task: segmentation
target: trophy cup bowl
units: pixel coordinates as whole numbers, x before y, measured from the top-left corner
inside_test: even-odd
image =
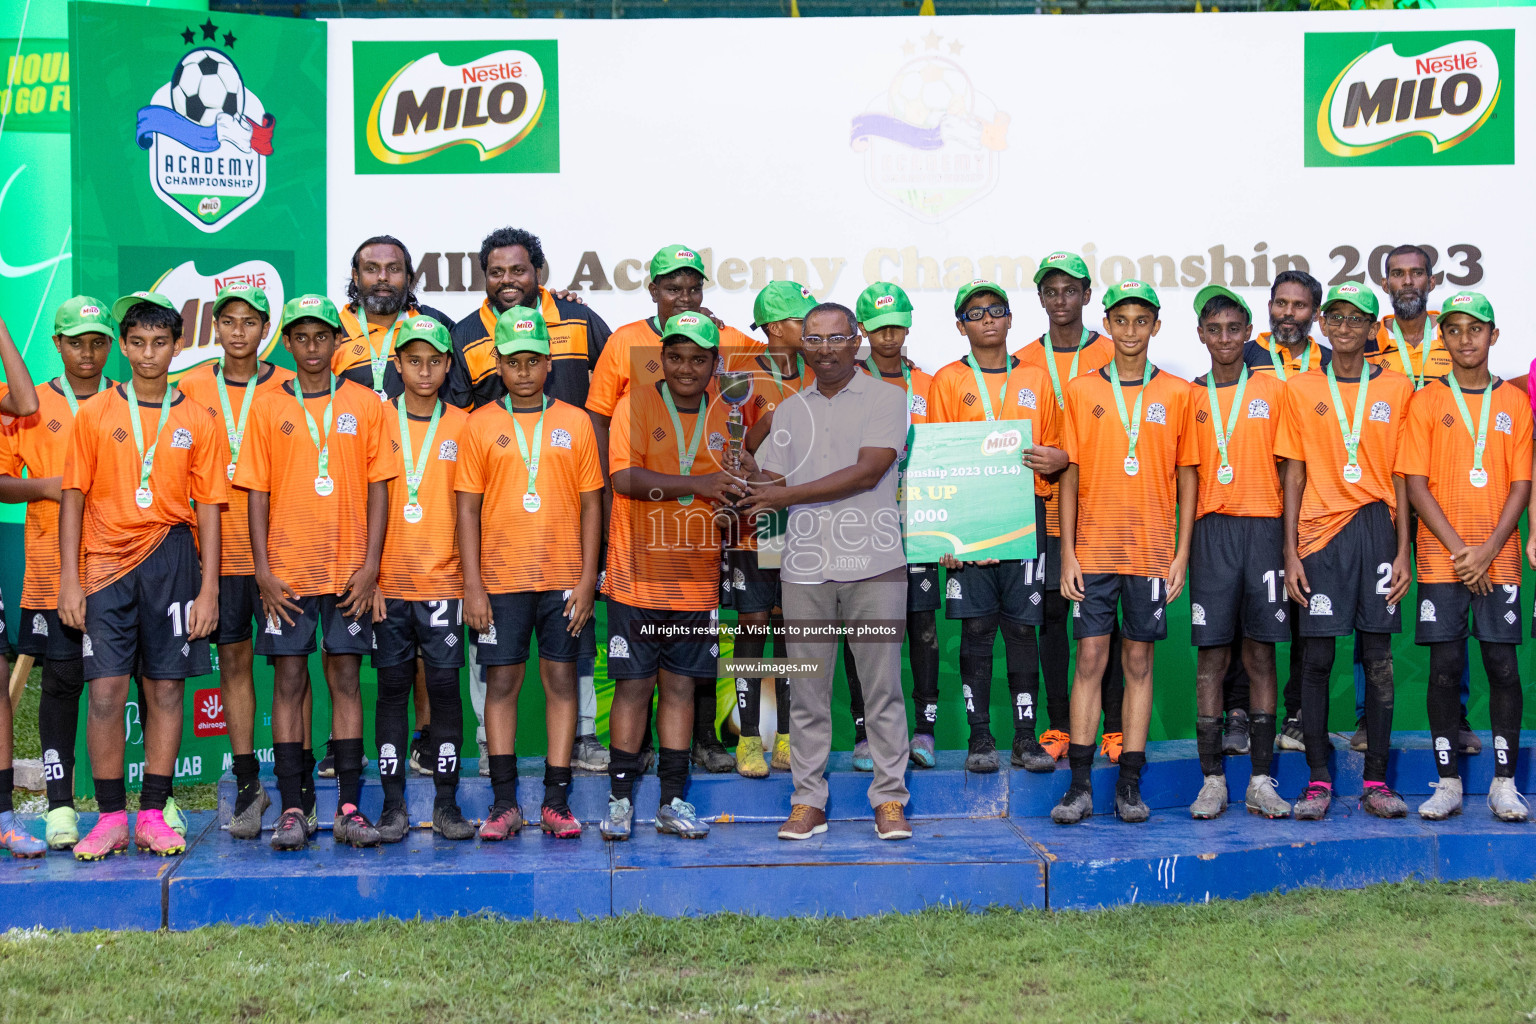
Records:
[[[720,398],[729,405],[727,417],[728,441],[723,468],[734,476],[743,477],[742,463],[745,429],[742,406],[751,399],[754,390],[753,371],[729,370],[719,372],[717,376]],[[742,527],[741,518],[736,505],[721,506],[717,511],[717,522],[731,547],[739,546]]]

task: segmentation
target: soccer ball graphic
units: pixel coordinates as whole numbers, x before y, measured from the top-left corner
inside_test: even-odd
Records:
[[[175,111],[200,126],[212,126],[220,113],[239,119],[242,112],[245,90],[240,74],[227,55],[217,50],[202,48],[188,53],[175,68],[170,80],[171,104]]]
[[[969,120],[972,116],[974,104],[973,88],[968,75],[955,62],[939,57],[922,57],[907,63],[892,80],[888,92],[890,113],[912,125],[930,128],[940,123],[946,115]]]

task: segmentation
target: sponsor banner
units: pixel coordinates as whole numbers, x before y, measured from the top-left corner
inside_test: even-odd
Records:
[[[1195,376],[1209,361],[1196,336],[1192,299],[1201,286],[1221,283],[1245,297],[1265,331],[1268,288],[1284,269],[1308,270],[1325,285],[1354,280],[1381,290],[1386,252],[1402,242],[1426,245],[1436,261],[1431,307],[1458,288],[1486,289],[1497,307],[1536,272],[1536,255],[1525,242],[1536,125],[1516,122],[1517,56],[1536,34],[1536,11],[1509,9],[1304,13],[647,21],[539,21],[539,36],[559,51],[558,75],[541,66],[546,88],[558,88],[559,173],[521,174],[498,189],[464,175],[521,157],[535,136],[483,161],[506,132],[452,143],[411,164],[384,164],[369,146],[403,119],[400,146],[427,147],[431,89],[443,87],[440,126],[449,122],[450,93],[457,88],[460,137],[471,67],[535,49],[523,20],[331,21],[332,126],[329,182],[332,291],[358,241],[381,231],[401,236],[417,260],[421,301],[461,318],[486,297],[477,249],[487,232],[510,223],[542,237],[551,287],[576,291],[613,326],[652,314],[646,263],[661,245],[683,243],[699,252],[709,276],[704,304],[731,325],[748,328],[754,295],[771,279],[790,279],[847,306],[874,280],[901,284],[915,305],[909,354],[931,372],[962,352],[951,305],[957,287],[981,276],[1008,288],[1019,345],[1047,326],[1031,279],[1040,259],[1057,249],[1081,253],[1094,279],[1087,323],[1100,327],[1103,290],[1131,276],[1152,282],[1167,306],[1152,358],[1175,374]],[[684,91],[656,95],[655,53],[689,53]],[[1500,345],[1493,358],[1501,374],[1524,373],[1530,354]],[[397,73],[424,76],[403,107],[383,86]],[[1512,216],[1489,217],[1478,197],[1507,196]],[[1240,54],[1241,69],[1212,73],[1215,56]],[[836,74],[784,73],[789,52],[798,68],[836,68]],[[1319,139],[1319,110],[1337,141]],[[434,170],[402,180],[388,170]],[[638,94],[616,103],[616,83]],[[1397,79],[1387,107],[1382,82]],[[474,117],[486,116],[484,86]]]
[[[946,553],[962,561],[1033,559],[1038,555],[1032,471],[1021,464],[1023,451],[1033,446],[1030,420],[1016,421],[928,424],[909,427],[908,453],[900,469],[898,492],[905,552],[909,564],[936,562]]]

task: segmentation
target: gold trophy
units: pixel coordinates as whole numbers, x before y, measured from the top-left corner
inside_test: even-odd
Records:
[[[723,468],[739,479],[745,476],[743,469],[743,454],[746,429],[742,408],[753,396],[753,371],[732,370],[719,372],[717,377],[720,396],[729,406],[727,418],[728,439]],[[717,524],[726,538],[726,547],[739,547],[744,527],[738,507],[734,504],[718,508],[716,512]]]

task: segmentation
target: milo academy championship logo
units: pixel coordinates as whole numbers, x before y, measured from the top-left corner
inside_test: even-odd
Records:
[[[1455,32],[1351,33],[1306,33],[1305,48],[1304,142],[1306,166],[1490,165],[1514,163],[1514,29]]]
[[[170,68],[167,81],[154,92],[148,105],[138,109],[135,136],[138,146],[149,154],[149,179],[158,197],[196,228],[210,233],[219,231],[260,200],[266,185],[266,159],[272,154],[275,118],[245,84],[231,53],[239,39],[229,30],[220,36],[210,17],[196,32],[189,26],[180,35],[188,48]]]

